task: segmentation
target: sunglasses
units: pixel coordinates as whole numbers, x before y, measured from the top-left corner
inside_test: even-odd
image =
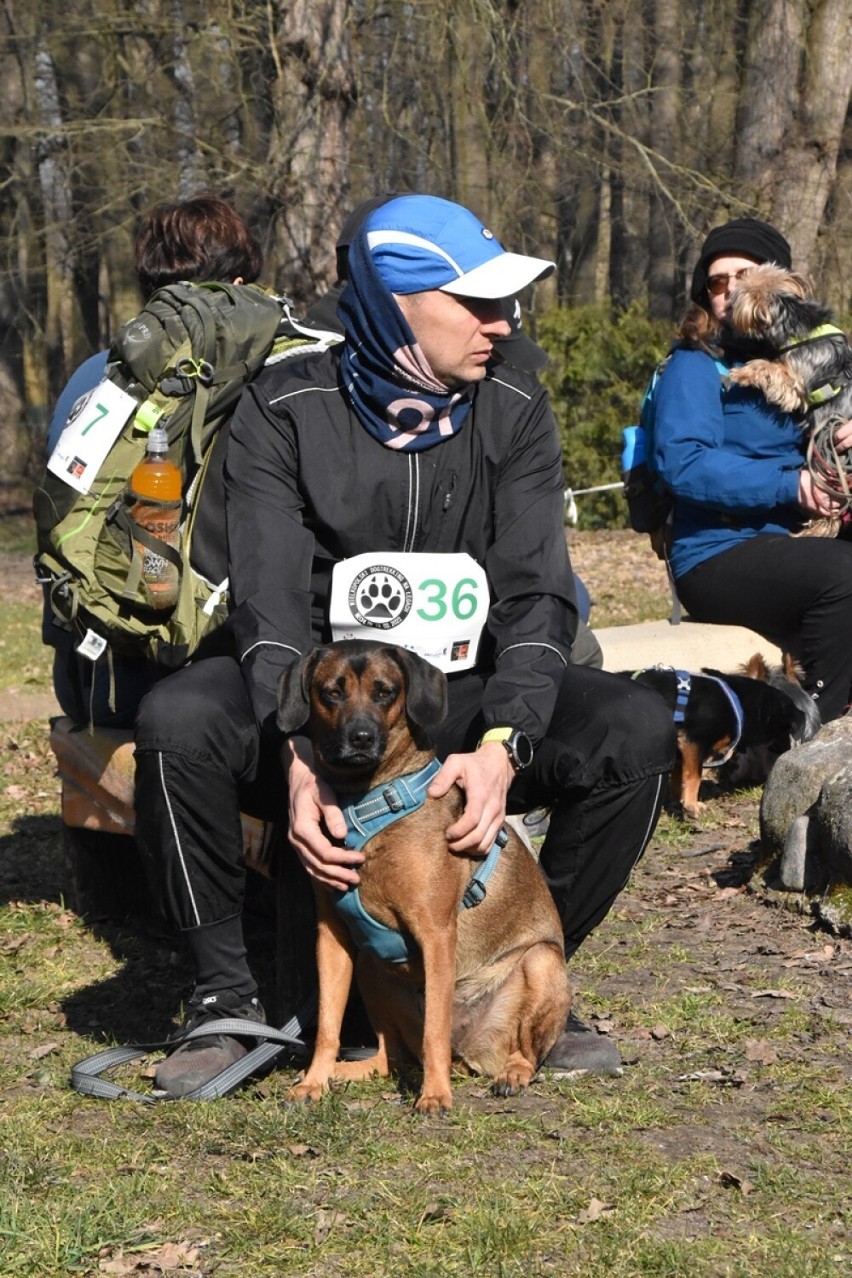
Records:
[[[736,273],[715,274],[708,277],[706,285],[708,294],[712,296],[717,296],[727,291],[730,281],[738,282],[745,278],[752,267],[739,269]]]

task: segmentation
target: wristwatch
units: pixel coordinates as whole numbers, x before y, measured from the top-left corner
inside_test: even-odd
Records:
[[[486,731],[479,740],[479,745],[492,741],[500,742],[506,750],[513,767],[518,772],[525,770],[532,763],[534,751],[531,740],[523,731],[509,727],[496,727]]]

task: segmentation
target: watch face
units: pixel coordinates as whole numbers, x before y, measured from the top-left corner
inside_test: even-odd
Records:
[[[523,731],[516,731],[507,743],[516,767],[520,770],[527,768],[531,763],[533,758],[533,747],[529,737]]]

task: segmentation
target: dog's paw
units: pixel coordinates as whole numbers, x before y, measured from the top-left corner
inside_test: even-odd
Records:
[[[706,804],[698,801],[694,803],[682,803],[682,812],[684,817],[693,820],[699,818],[706,810]]]
[[[423,1115],[441,1116],[449,1112],[453,1106],[452,1094],[449,1090],[442,1093],[429,1095],[421,1094],[414,1106],[416,1112]]]
[[[492,1094],[500,1096],[512,1096],[524,1093],[535,1072],[535,1064],[526,1059],[522,1052],[516,1051],[511,1053],[503,1071],[493,1079],[491,1090]]]
[[[293,1103],[310,1103],[318,1101],[329,1090],[328,1085],[304,1080],[290,1088],[285,1097],[286,1102]]]
[[[494,1080],[490,1089],[492,1094],[499,1097],[508,1097],[525,1094],[526,1089],[526,1084],[511,1080],[507,1077],[503,1077]]]

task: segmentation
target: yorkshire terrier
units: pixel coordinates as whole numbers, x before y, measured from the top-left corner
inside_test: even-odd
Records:
[[[834,325],[832,311],[814,298],[805,277],[771,263],[756,265],[740,280],[732,296],[729,325],[736,334],[765,343],[777,353],[775,359],[755,358],[729,372],[730,383],[762,390],[767,400],[798,419],[810,442],[825,425],[830,452],[831,427],[852,418],[852,347],[841,329]],[[813,521],[806,531],[834,536],[840,521],[838,516]],[[817,462],[824,444],[818,439]]]

